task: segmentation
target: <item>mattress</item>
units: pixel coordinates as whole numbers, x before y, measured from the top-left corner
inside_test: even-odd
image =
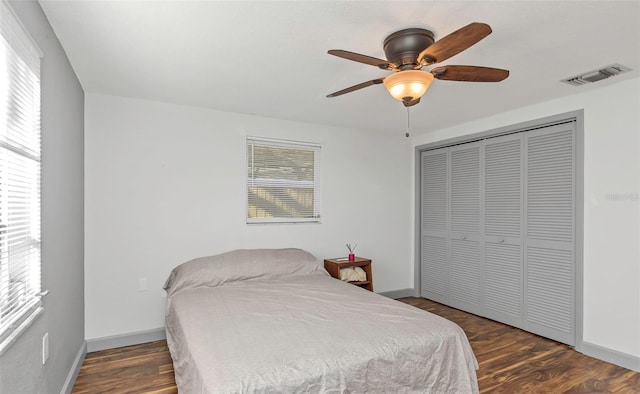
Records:
[[[168,345],[172,356],[177,384],[180,393],[448,393],[474,393],[478,391],[476,375],[477,363],[463,330],[453,322],[419,309],[329,277],[322,268],[291,275],[261,276],[206,285],[184,286],[169,295],[166,313],[166,329]]]

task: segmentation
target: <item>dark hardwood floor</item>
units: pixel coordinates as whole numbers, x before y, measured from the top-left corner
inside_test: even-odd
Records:
[[[425,299],[408,297],[401,301],[444,317],[455,322],[465,330],[479,363],[478,380],[481,393],[640,393],[640,374],[581,354],[567,346],[506,325],[457,310]],[[96,352],[87,354],[72,393],[177,393],[171,359],[165,341],[158,341],[145,344]]]
[[[481,393],[640,393],[640,373],[636,372],[586,356],[563,344],[487,319],[420,298],[403,298],[402,301],[446,318],[460,325],[465,331],[479,363],[478,380]]]
[[[143,344],[89,353],[86,357],[74,386],[72,393],[168,393],[177,393],[172,362],[166,342],[162,340]]]

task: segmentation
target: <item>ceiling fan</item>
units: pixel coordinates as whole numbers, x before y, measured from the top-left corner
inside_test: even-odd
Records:
[[[387,60],[380,59],[373,57],[343,50],[331,49],[328,53],[345,59],[379,67],[383,70],[392,71],[387,77],[374,79],[331,93],[326,97],[335,97],[377,84],[384,84],[391,95],[402,102],[407,107],[417,104],[434,79],[470,82],[500,82],[509,76],[509,71],[496,68],[460,65],[447,65],[433,68],[429,71],[421,71],[423,67],[441,62],[465,50],[489,35],[492,31],[489,25],[482,23],[475,22],[463,27],[437,41],[434,40],[434,35],[431,31],[420,28],[411,28],[398,31],[390,35],[384,40],[383,47]]]

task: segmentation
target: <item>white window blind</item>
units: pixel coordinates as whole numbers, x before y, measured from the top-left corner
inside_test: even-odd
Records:
[[[2,40],[0,44],[0,274],[0,354],[25,329],[41,310],[40,241],[40,52],[8,5],[0,0],[0,28]]]
[[[278,140],[272,140],[247,137],[247,223],[320,222],[320,145]]]

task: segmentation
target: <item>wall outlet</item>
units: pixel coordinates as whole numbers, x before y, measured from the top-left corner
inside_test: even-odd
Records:
[[[148,278],[139,278],[139,291],[142,292],[143,292],[148,290],[147,279]]]
[[[42,364],[44,365],[48,359],[49,357],[49,338],[48,333],[45,333],[42,339]]]

